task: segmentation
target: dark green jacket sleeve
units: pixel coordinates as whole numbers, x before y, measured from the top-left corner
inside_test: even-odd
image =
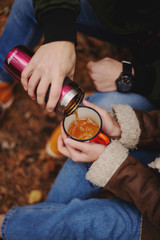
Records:
[[[158,60],[150,64],[135,64],[134,68],[135,72],[135,84],[133,90],[135,92],[145,96],[150,99],[152,103],[156,105],[158,108],[160,105],[160,60]]]
[[[43,0],[33,0],[33,4],[35,11],[35,16],[37,20],[41,26],[44,32],[45,42],[46,43],[54,41],[58,41],[62,40],[76,42],[76,31],[75,24],[76,18],[80,11],[80,1],[78,0],[47,0],[49,1]]]
[[[133,91],[143,95],[150,99],[152,102],[156,104],[159,109],[160,103],[160,39],[159,28],[152,26],[152,30],[144,32],[133,37],[130,40],[131,51],[134,58],[133,60],[133,64],[135,72],[135,86],[133,90]]]

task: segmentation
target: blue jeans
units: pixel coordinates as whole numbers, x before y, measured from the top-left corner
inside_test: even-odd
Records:
[[[85,175],[90,165],[85,163],[76,163],[68,159],[61,170],[56,179],[45,202],[37,204],[21,207],[14,207],[7,213],[2,225],[1,231],[4,240],[45,240],[43,239],[52,240],[92,240],[97,239],[114,240],[127,240],[129,239],[138,240],[140,235],[141,215],[135,206],[119,199],[95,199],[100,189],[85,179]],[[33,16],[32,0],[16,0],[3,34],[0,40],[0,46],[4,46],[0,52],[0,68],[1,79],[9,81],[11,80],[4,71],[2,64],[7,53],[14,45],[23,44],[32,47],[37,43],[41,35],[41,31]],[[149,111],[154,108],[145,97],[133,93],[125,94],[115,92],[111,93],[94,93],[88,100],[108,110],[109,110],[112,104],[128,104],[137,109],[144,109]],[[101,24],[95,17],[85,0],[82,3],[82,11],[77,20],[77,29],[84,33],[90,30],[89,35],[96,33],[96,38],[107,39],[108,35]],[[131,154],[136,154],[141,161],[145,160],[145,164],[153,160],[157,153],[148,153],[141,151],[132,151]],[[18,28],[15,23],[16,19],[22,19],[18,21]],[[11,32],[17,33],[11,37]]]
[[[135,206],[119,199],[96,199],[95,197],[99,189],[95,186],[85,180],[85,174],[88,169],[88,165],[83,163],[76,163],[69,159],[68,159],[59,174],[45,202],[33,205],[21,207],[14,207],[7,213],[1,229],[3,240],[14,240],[45,240],[43,239],[52,240],[96,240],[100,239],[109,240],[129,240],[127,239],[135,240],[139,240],[141,219],[141,215],[135,207]]]

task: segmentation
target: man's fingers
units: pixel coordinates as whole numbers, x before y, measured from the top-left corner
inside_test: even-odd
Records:
[[[21,82],[23,86],[26,91],[28,90],[28,81],[31,76],[33,72],[33,68],[32,64],[29,63],[22,72],[21,75]]]
[[[52,112],[55,108],[57,104],[60,97],[62,86],[62,82],[63,84],[64,78],[62,77],[58,77],[60,76],[56,77],[55,76],[54,81],[52,81],[50,90],[49,97],[46,108],[48,110],[46,111]]]
[[[45,100],[47,92],[49,87],[50,81],[48,81],[48,78],[47,80],[45,76],[41,78],[41,81],[40,81],[36,91],[37,95],[37,101],[39,105],[44,106],[46,105]]]
[[[40,74],[38,72],[34,72],[29,79],[28,84],[28,94],[32,99],[36,98],[35,91],[36,88],[40,80]]]

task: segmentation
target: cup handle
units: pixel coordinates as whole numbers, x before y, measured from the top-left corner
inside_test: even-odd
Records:
[[[101,131],[97,136],[89,141],[90,142],[94,142],[99,143],[104,145],[108,145],[110,143],[110,139],[104,134],[103,134]]]

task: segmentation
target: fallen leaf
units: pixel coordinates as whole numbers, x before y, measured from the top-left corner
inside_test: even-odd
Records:
[[[29,195],[28,199],[28,203],[31,204],[33,204],[40,201],[42,198],[42,192],[39,190],[32,190]]]

